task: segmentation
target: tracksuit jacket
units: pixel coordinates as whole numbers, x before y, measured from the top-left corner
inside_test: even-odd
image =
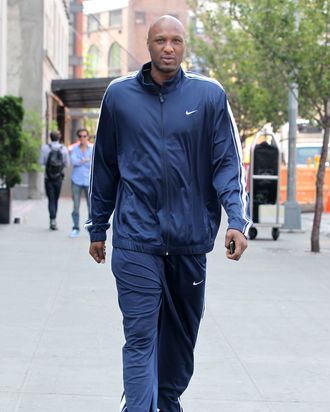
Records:
[[[103,98],[94,148],[90,186],[91,220],[87,225],[92,241],[105,241],[111,213],[114,211],[112,243],[114,247],[153,254],[201,254],[211,251],[219,228],[222,205],[228,216],[228,228],[237,229],[247,236],[251,222],[249,216],[241,147],[238,131],[224,90],[218,82],[204,76],[179,70],[175,76],[160,87],[152,82],[150,75],[151,63],[146,63],[140,71],[114,80],[109,85]]]

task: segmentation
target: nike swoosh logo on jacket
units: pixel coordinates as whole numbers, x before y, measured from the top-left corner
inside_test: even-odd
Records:
[[[240,140],[225,92],[219,83],[204,76],[184,72],[181,68],[176,76],[163,84],[160,90],[143,76],[150,68],[149,62],[140,71],[113,81],[106,90],[102,103],[94,149],[90,182],[91,220],[87,225],[92,241],[105,240],[110,218],[113,212],[113,246],[149,253],[162,254],[193,254],[209,252],[213,247],[221,219],[221,205],[225,208],[228,218],[228,227],[239,230],[246,235],[251,224],[249,214]],[[185,113],[196,110],[191,117]]]

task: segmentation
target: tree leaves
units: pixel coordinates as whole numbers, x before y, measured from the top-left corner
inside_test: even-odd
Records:
[[[275,70],[272,62],[266,59],[260,44],[247,31],[242,29],[238,20],[234,20],[230,13],[231,7],[220,1],[216,1],[212,10],[204,11],[196,7],[195,12],[198,18],[203,22],[204,32],[202,36],[195,34],[191,29],[192,51],[198,56],[199,66],[208,68],[210,74],[222,83],[227,92],[236,119],[242,142],[248,136],[253,134],[266,123],[271,122],[275,130],[284,122],[285,107],[287,104],[287,92],[286,83],[282,88],[277,87],[279,82],[283,83],[280,72]],[[246,6],[250,9],[250,5]]]
[[[20,177],[21,171],[20,164],[23,146],[22,125],[24,111],[21,98],[13,96],[0,97],[0,179],[4,181],[7,186],[11,187],[20,182]]]
[[[40,119],[35,113],[27,112],[24,114],[23,102],[20,97],[10,96],[0,97],[0,179],[5,183],[7,187],[12,187],[21,182],[21,174],[26,171],[39,170],[38,161],[42,124]]]

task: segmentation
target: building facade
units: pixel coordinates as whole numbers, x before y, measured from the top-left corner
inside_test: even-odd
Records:
[[[1,61],[0,68],[0,96],[4,96],[7,92],[7,0],[0,0],[0,63]]]
[[[45,123],[44,132],[41,137],[41,143],[45,143],[53,120],[57,120],[59,102],[56,96],[52,95],[50,87],[52,79],[68,78],[69,40],[69,5],[67,0],[7,0],[7,68],[6,79],[7,89],[5,93],[22,97],[25,110],[36,112]],[[40,173],[30,174],[26,185],[29,197],[38,197],[43,190]]]
[[[110,77],[123,75],[140,68],[143,63],[149,60],[149,54],[146,45],[148,28],[153,21],[164,14],[170,14],[180,19],[186,27],[188,23],[188,7],[185,0],[162,0],[155,2],[148,0],[115,0],[110,2],[106,9],[89,7],[91,2],[86,1],[84,9],[84,54],[85,58],[84,71],[84,77]]]

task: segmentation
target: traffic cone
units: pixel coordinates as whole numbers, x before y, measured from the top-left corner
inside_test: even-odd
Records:
[[[330,192],[329,190],[328,195],[325,208],[324,211],[326,213],[330,213]]]

